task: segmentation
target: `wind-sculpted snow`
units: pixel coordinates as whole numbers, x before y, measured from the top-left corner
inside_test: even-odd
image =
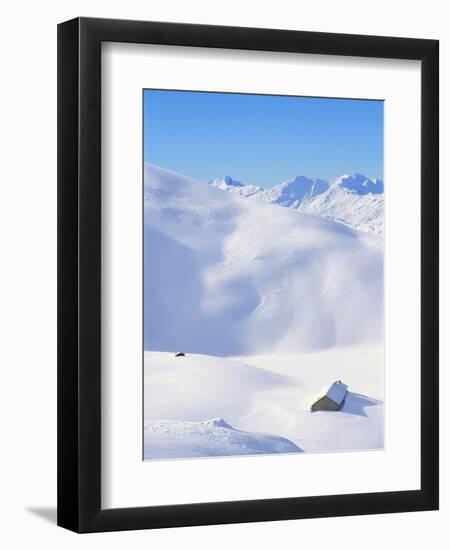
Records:
[[[336,346],[346,346],[380,342],[383,334],[383,242],[380,238],[319,217],[257,200],[246,200],[234,194],[148,164],[145,168],[144,243],[144,344],[145,350],[195,352],[221,356],[322,350]]]
[[[287,453],[297,453],[302,451],[299,447],[287,439],[277,435],[249,432],[238,430],[227,424],[223,419],[215,420],[200,422],[195,422],[171,420],[146,421],[144,429],[144,459],[189,458],[211,456],[253,455]]]
[[[227,358],[188,353],[185,357],[175,357],[173,353],[144,352],[144,458],[148,459],[306,452],[371,449],[383,448],[384,405],[383,400],[383,346],[336,349],[321,352],[290,355],[278,354]],[[323,386],[340,377],[350,387],[343,406],[339,412],[309,412],[311,400]]]

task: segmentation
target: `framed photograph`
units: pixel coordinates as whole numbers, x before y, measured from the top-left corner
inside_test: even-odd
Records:
[[[58,525],[79,532],[88,532],[428,510],[438,509],[438,134],[438,41],[430,40],[150,22],[77,18],[58,26]]]

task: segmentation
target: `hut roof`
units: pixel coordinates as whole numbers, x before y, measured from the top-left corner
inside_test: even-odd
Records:
[[[338,380],[329,385],[322,388],[322,389],[312,402],[315,403],[320,399],[326,396],[327,397],[338,405],[341,405],[347,393],[348,389],[348,385],[345,384]]]

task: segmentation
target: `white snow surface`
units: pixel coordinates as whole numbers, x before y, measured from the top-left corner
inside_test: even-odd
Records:
[[[153,459],[276,453],[372,449],[383,448],[383,238],[317,216],[257,200],[247,200],[238,195],[146,163],[144,179],[144,347],[146,351],[144,361],[144,457]],[[309,412],[310,400],[322,388],[340,378],[350,387],[342,409],[337,412]],[[186,357],[174,357],[177,351],[186,352]]]
[[[309,178],[302,176],[301,175],[266,190],[261,198],[268,202],[273,203],[292,208],[298,208],[303,201],[310,199],[324,192],[329,188],[329,184],[324,180],[313,178]]]
[[[285,438],[274,435],[247,432],[233,428],[222,419],[214,419],[209,421],[197,422],[169,420],[146,421],[144,429],[144,455],[146,460],[153,459],[187,458],[221,456],[270,454],[303,452],[300,448]]]
[[[291,353],[380,342],[383,334],[383,241],[378,237],[314,216],[258,201],[244,200],[238,196],[148,164],[145,168],[144,226],[144,349],[159,351],[179,351],[228,356],[260,353]]]
[[[346,175],[334,181],[325,192],[302,202],[298,208],[302,211],[321,216],[363,231],[382,236],[384,232],[384,197],[383,184],[378,180],[369,180],[361,176],[354,178]]]
[[[373,449],[383,449],[384,404],[383,361],[383,346],[348,348],[312,353],[249,356],[230,358],[193,354],[176,358],[173,353],[145,352],[144,369],[144,458],[148,459],[283,453]],[[326,384],[341,376],[350,387],[341,411],[309,411],[310,399]]]
[[[370,178],[360,174],[344,175],[330,182],[314,178],[299,176],[267,189],[253,185],[245,185],[228,177],[214,180],[210,184],[222,190],[229,191],[242,197],[251,198],[325,217],[326,218],[362,231],[382,235],[384,231],[384,184],[380,179]]]

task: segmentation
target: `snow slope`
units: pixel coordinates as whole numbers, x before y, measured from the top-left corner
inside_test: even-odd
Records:
[[[267,434],[265,429],[247,432],[235,428],[228,424],[229,420],[240,422],[247,412],[252,396],[279,387],[284,387],[290,382],[287,377],[229,358],[200,355],[188,355],[184,357],[175,357],[173,353],[145,352],[144,367],[144,458],[179,458],[183,457],[260,454],[286,452],[302,452],[299,447],[283,437]]]
[[[168,420],[149,421],[145,423],[144,432],[144,456],[146,460],[151,459],[186,458],[219,456],[271,454],[303,452],[300,448],[285,438],[276,435],[253,433],[235,429],[220,418],[201,422],[178,421]]]
[[[185,458],[199,456],[221,456],[286,452],[312,452],[345,450],[378,449],[383,447],[384,406],[383,401],[383,350],[381,346],[369,346],[310,353],[248,356],[236,358],[227,358],[193,354],[176,358],[173,353],[145,352],[144,365],[144,458]],[[311,400],[323,386],[336,378],[341,378],[350,387],[341,412],[309,412]]]
[[[224,356],[269,353],[293,353],[345,346],[377,343],[381,341],[383,330],[383,239],[318,217],[254,200],[243,200],[240,196],[148,164],[145,167],[144,191],[144,348],[156,351],[182,351]],[[217,416],[225,415],[208,415],[204,420]]]
[[[362,231],[375,233],[381,235],[384,229],[384,185],[381,180],[368,178],[360,174],[342,176],[331,182],[314,178],[299,176],[270,188],[266,189],[253,185],[244,185],[228,176],[209,183],[213,186],[228,191],[243,197],[249,197],[274,204],[322,216]]]

